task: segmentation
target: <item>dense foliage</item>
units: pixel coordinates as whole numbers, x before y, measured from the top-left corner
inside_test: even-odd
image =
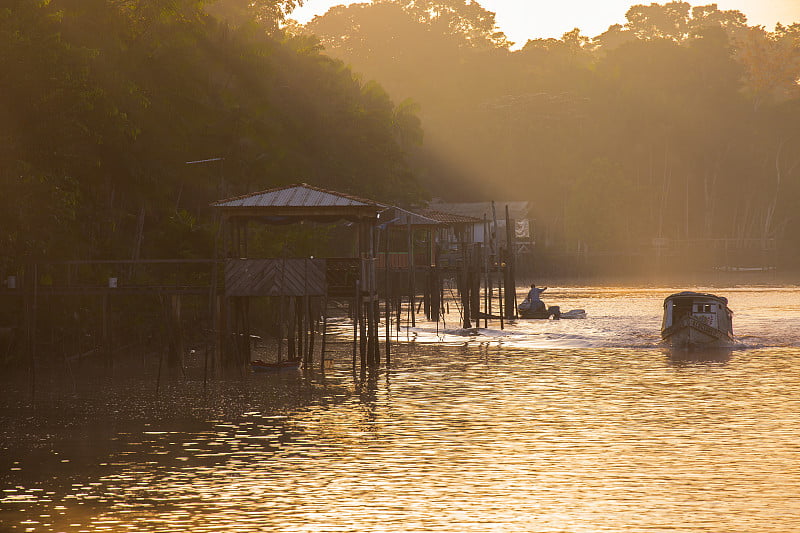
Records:
[[[647,246],[656,238],[687,241],[709,239],[742,241],[776,239],[797,259],[800,248],[800,78],[800,24],[776,27],[774,31],[748,26],[742,12],[719,10],[715,4],[695,7],[685,2],[631,6],[626,15],[627,22],[590,39],[576,29],[557,39],[532,40],[514,51],[493,25],[494,19],[467,0],[385,0],[334,8],[309,23],[304,30],[317,35],[328,53],[383,84],[395,99],[412,98],[419,104],[426,142],[414,159],[432,193],[448,200],[528,199],[537,203],[537,230],[540,240],[570,249],[616,250]],[[466,21],[487,21],[492,24],[463,24],[469,31],[453,31],[455,15]]]
[[[408,145],[421,138],[420,125],[410,105],[395,106],[377,82],[364,83],[343,63],[323,55],[314,39],[286,36],[276,29],[283,14],[297,3],[293,0],[252,2],[225,0],[209,3],[196,0],[20,0],[3,3],[0,14],[0,172],[3,193],[0,199],[0,271],[33,260],[151,257],[211,257],[214,239],[209,202],[226,197],[299,181],[383,200],[414,201],[421,195],[407,160]]]
[[[210,256],[214,230],[208,204],[216,199],[299,181],[400,204],[424,199],[423,187],[446,200],[528,199],[535,202],[538,240],[566,249],[627,250],[660,239],[780,240],[788,251],[800,251],[800,94],[800,26],[750,27],[742,13],[680,2],[631,6],[626,22],[590,39],[577,29],[558,39],[533,40],[515,49],[495,24],[494,14],[470,0],[383,0],[337,7],[302,28],[284,18],[301,0],[8,0],[0,10],[0,204],[0,270],[11,269],[26,261],[48,259]]]

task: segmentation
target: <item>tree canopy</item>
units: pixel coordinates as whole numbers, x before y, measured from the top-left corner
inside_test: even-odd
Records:
[[[576,28],[559,39],[533,39],[514,51],[501,41],[492,46],[465,46],[470,40],[466,32],[457,37],[416,14],[417,3],[388,0],[335,8],[307,24],[304,30],[317,36],[328,54],[344,61],[366,77],[380,81],[394,98],[411,98],[418,103],[426,140],[414,159],[433,195],[459,200],[530,199],[536,204],[539,239],[560,246],[611,250],[648,244],[654,239],[786,239],[788,249],[800,250],[800,220],[792,207],[800,202],[800,42],[797,23],[772,30],[749,26],[741,11],[719,9],[716,4],[693,6],[685,1],[632,5],[625,14],[627,21],[591,38]]]
[[[302,27],[285,18],[299,0],[59,0],[40,2],[9,0],[0,12],[0,175],[5,192],[0,198],[0,238],[3,268],[33,258],[209,256],[213,228],[207,204],[219,198],[300,181],[399,204],[419,202],[429,194],[452,200],[528,199],[535,203],[538,240],[562,248],[630,249],[658,239],[782,239],[790,250],[800,249],[800,115],[800,25],[749,26],[742,12],[683,2],[631,5],[625,21],[592,38],[576,28],[557,39],[533,39],[514,49],[496,25],[494,14],[471,0],[382,0],[336,7]]]
[[[255,19],[237,26],[206,13],[206,2],[187,0],[57,0],[42,3],[19,0],[0,11],[0,151],[4,164],[0,170],[4,193],[0,198],[0,241],[4,250],[1,268],[33,258],[131,258],[141,215],[145,217],[142,257],[211,256],[212,238],[185,239],[187,233],[213,235],[208,203],[224,197],[301,181],[379,199],[412,202],[422,197],[406,152],[422,136],[413,105],[395,105],[377,82],[364,82],[342,62],[322,54],[314,38],[287,37]],[[273,9],[289,9],[293,2],[241,2],[248,9],[259,5],[259,18]],[[209,159],[204,165],[186,163]]]

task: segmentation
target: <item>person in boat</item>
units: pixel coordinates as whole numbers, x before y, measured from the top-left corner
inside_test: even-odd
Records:
[[[535,284],[531,284],[531,288],[528,294],[526,299],[530,302],[530,311],[539,311],[545,309],[545,305],[541,298],[542,293],[547,290],[547,287],[537,288]]]

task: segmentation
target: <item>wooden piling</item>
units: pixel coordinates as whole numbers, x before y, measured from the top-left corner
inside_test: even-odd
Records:
[[[384,287],[385,321],[385,354],[387,367],[389,365],[391,357],[391,340],[390,336],[391,322],[391,293],[389,261],[389,226],[387,225],[384,233],[385,237],[384,252]]]
[[[509,206],[505,205],[506,229],[506,252],[504,273],[505,275],[505,306],[507,319],[516,319],[517,315],[516,306],[515,256],[515,221],[510,217],[509,210]]]
[[[498,307],[500,319],[500,327],[502,331],[504,328],[504,320],[505,316],[503,306],[503,280],[502,275],[498,281]]]
[[[101,342],[103,358],[109,370],[113,368],[113,352],[110,345],[109,318],[109,295],[106,289],[101,296]]]
[[[326,367],[326,361],[325,357],[326,345],[327,321],[327,297],[323,296],[321,305],[322,315],[321,336],[320,359],[320,368],[323,372]]]
[[[287,319],[287,359],[291,361],[296,361],[298,358],[296,348],[295,328],[296,322],[295,298],[290,297],[288,300]]]
[[[365,309],[363,293],[360,293],[358,299],[358,305],[357,307],[359,315],[359,331],[360,341],[359,345],[360,365],[362,371],[366,370],[367,362],[367,330],[368,332],[367,323],[366,311]]]
[[[485,317],[484,322],[484,327],[488,329],[488,321],[491,314],[491,299],[492,290],[489,251],[485,241],[481,248],[481,253],[483,261],[484,277],[484,313]],[[483,218],[484,236],[488,235],[488,223],[486,215],[485,213]]]
[[[408,264],[409,280],[408,278],[411,326],[416,327],[415,310],[415,297],[416,293],[415,272],[414,250],[413,241],[413,232],[410,218],[407,224],[408,256]]]
[[[30,392],[32,401],[36,397],[37,374],[36,368],[37,358],[37,322],[38,300],[38,264],[32,266],[33,271],[30,282],[31,287],[30,294],[25,296],[28,320],[27,329],[27,341],[28,349],[30,354],[29,359]]]
[[[352,367],[355,372],[357,361],[358,334],[359,328],[359,307],[358,303],[360,294],[360,284],[359,280],[355,280],[355,290],[351,310],[353,325],[352,357]]]
[[[310,369],[313,365],[313,358],[315,339],[315,319],[311,312],[311,298],[307,294],[304,298],[305,300],[305,305],[304,307],[307,333],[307,343],[306,341],[307,348],[306,363]]]

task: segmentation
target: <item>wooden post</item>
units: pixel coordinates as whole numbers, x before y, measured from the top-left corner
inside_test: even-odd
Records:
[[[413,240],[413,232],[411,222],[409,217],[407,224],[408,242],[408,259],[409,281],[409,298],[410,306],[411,326],[415,327],[416,323],[415,322],[415,266]]]
[[[366,312],[367,316],[367,362],[371,367],[375,362],[375,351],[376,339],[375,330],[374,295],[375,291],[374,264],[374,226],[365,226],[368,245],[367,248],[367,257],[365,261],[365,276],[367,280],[367,308]]]
[[[288,301],[287,318],[287,359],[291,361],[297,360],[295,337],[296,311],[295,306],[295,297],[290,297]]]
[[[357,278],[355,282],[355,291],[351,311],[353,323],[353,334],[352,357],[352,365],[353,371],[355,371],[357,358],[358,335],[359,325],[359,303],[358,305],[360,290],[360,282]]]
[[[480,277],[481,266],[479,249],[475,244],[471,244],[472,253],[469,266],[470,298],[470,302],[471,318],[475,319],[476,323],[476,327],[480,327],[479,313],[480,315],[480,290],[481,282]]]
[[[297,359],[302,361],[305,359],[304,326],[305,328],[304,319],[304,297],[295,297],[295,314],[296,330],[295,328],[297,347]]]
[[[225,346],[227,335],[228,326],[227,317],[227,298],[223,295],[217,295],[216,299],[217,301],[217,342],[216,359],[220,368],[224,368],[224,363],[227,352]]]
[[[385,302],[385,355],[387,368],[391,361],[391,322],[392,316],[391,299],[387,289],[387,292]]]
[[[38,264],[32,265],[32,278],[29,283],[31,288],[29,294],[26,294],[27,322],[27,347],[29,351],[29,366],[30,386],[31,400],[35,399],[37,377],[36,366],[37,328],[38,287]]]
[[[208,343],[206,343],[204,353],[204,366],[203,383],[204,391],[206,390],[208,378],[209,356],[210,347]]]
[[[322,308],[322,316],[321,339],[320,367],[324,372],[326,364],[325,355],[326,344],[327,322],[327,296],[323,296],[321,304]]]
[[[285,272],[285,258],[283,256],[281,266],[281,283],[279,291],[279,322],[278,345],[278,362],[282,361],[283,351],[283,342],[285,336],[287,339],[287,351],[288,349],[288,325],[286,322],[286,315],[285,311],[286,303]]]
[[[211,271],[211,276],[209,292],[209,314],[211,321],[211,334],[214,341],[214,347],[212,351],[212,361],[218,356],[221,346],[219,342],[220,312],[218,297],[218,275],[219,262],[221,261],[220,254],[222,223],[221,219],[215,215],[215,220],[218,220],[219,226],[215,237],[214,252],[214,256]],[[207,382],[208,377],[209,355],[208,350],[206,349],[204,371],[204,386]]]
[[[369,226],[370,236],[370,246],[369,251],[370,255],[369,264],[369,276],[371,281],[370,296],[370,302],[372,310],[372,363],[376,365],[380,365],[380,334],[379,329],[380,307],[380,297],[378,288],[377,267],[377,251],[379,247],[378,238],[378,232],[374,223]]]
[[[509,206],[505,205],[506,227],[506,247],[505,286],[506,318],[513,319],[517,318],[516,305],[515,266],[515,231],[514,220],[510,218],[509,210]]]
[[[402,316],[402,295],[400,289],[397,290],[395,306],[396,312],[396,330],[399,335],[401,330]]]
[[[485,212],[484,214],[483,222],[484,226],[484,240],[481,244],[481,251],[483,260],[484,276],[484,311],[485,315],[484,326],[488,329],[488,320],[491,313],[491,276],[489,254],[486,239],[488,231],[488,222]]]
[[[500,325],[502,331],[504,328],[504,321],[503,298],[503,280],[502,275],[498,280],[498,304],[500,320]]]
[[[245,351],[244,364],[249,366],[252,356],[252,347],[250,323],[249,316],[250,318],[250,310],[251,298],[246,296],[243,300],[244,314],[244,336],[243,340]]]
[[[311,297],[306,294],[305,299],[304,311],[306,319],[307,329],[307,355],[306,359],[309,369],[313,364],[313,356],[315,340],[314,335],[315,335],[314,318],[311,312]]]
[[[283,361],[283,342],[285,333],[284,314],[284,299],[282,295],[278,299],[277,336],[276,334],[277,342],[277,362]]]
[[[368,336],[368,310],[364,310],[364,294],[369,292],[370,288],[366,262],[366,242],[367,238],[366,221],[362,218],[359,223],[358,258],[359,256],[359,274],[360,278],[359,289],[357,296],[357,310],[359,318],[359,327],[360,341],[359,346],[360,364],[362,372],[366,370],[367,360]]]
[[[441,284],[441,277],[439,273],[439,267],[438,262],[431,269],[431,299],[432,319],[438,323],[441,318],[441,302],[442,304],[441,293],[442,289]]]
[[[385,324],[385,345],[386,363],[388,368],[391,358],[391,339],[390,335],[391,323],[391,297],[389,271],[389,225],[387,224],[384,234],[385,240],[384,248],[385,252],[385,258],[384,265],[385,269],[384,274]]]
[[[302,298],[303,321],[305,325],[304,331],[306,338],[306,349],[304,353],[304,365],[308,368],[312,366],[313,350],[313,325],[310,310],[310,298],[308,292],[308,259],[304,259],[303,263],[304,269],[304,279],[303,290],[304,294]]]
[[[360,360],[360,364],[362,371],[366,369],[367,359],[367,320],[364,304],[363,291],[358,298],[358,305],[357,307],[359,315],[359,326],[360,342],[359,346]]]
[[[457,268],[456,275],[456,279],[459,299],[461,300],[462,320],[462,327],[466,329],[471,327],[469,305],[469,299],[468,295],[469,287],[469,281],[467,277],[467,273],[470,261],[469,252],[466,242],[466,234],[461,232],[460,236],[461,263]]]
[[[240,360],[240,345],[238,341],[238,334],[240,330],[240,322],[239,301],[239,297],[232,297],[229,299],[230,327],[230,333],[229,342],[232,348],[232,352],[228,362],[229,366],[237,366]]]
[[[109,325],[108,313],[109,311],[109,297],[108,290],[105,289],[101,298],[101,304],[102,308],[101,313],[101,339],[103,356],[106,364],[109,368],[113,368],[112,352],[110,344]]]

